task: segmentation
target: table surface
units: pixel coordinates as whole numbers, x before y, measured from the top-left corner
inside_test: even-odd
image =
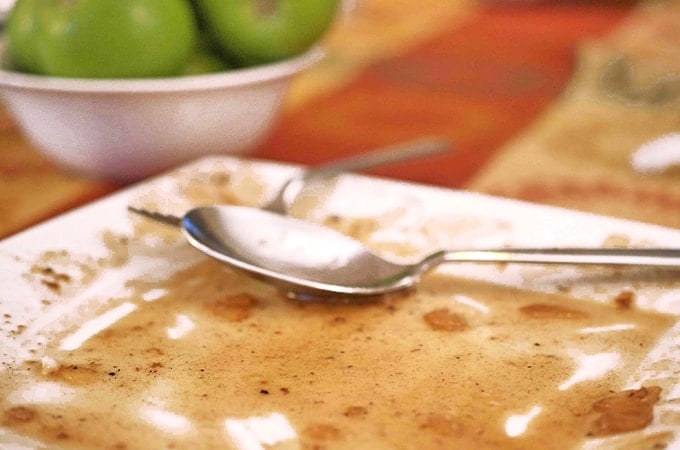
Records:
[[[461,188],[680,228],[680,171],[673,169],[657,175],[642,174],[630,168],[629,157],[640,145],[663,134],[680,131],[680,2],[480,2],[460,0],[360,0],[325,39],[328,56],[323,62],[294,81],[283,114],[269,137],[250,156],[257,158],[307,164],[313,164],[426,135],[445,135],[455,141],[455,151],[421,161],[398,164],[370,171],[376,175],[453,188]],[[123,185],[80,177],[50,163],[25,139],[6,111],[0,108],[0,239],[58,214],[118,190]]]

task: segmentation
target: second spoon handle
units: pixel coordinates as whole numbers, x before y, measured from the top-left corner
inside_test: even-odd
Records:
[[[428,156],[442,152],[451,148],[451,142],[445,138],[439,137],[427,137],[379,148],[371,151],[317,166],[309,169],[303,173],[302,178],[306,179],[320,177],[327,177],[346,172],[354,171]]]

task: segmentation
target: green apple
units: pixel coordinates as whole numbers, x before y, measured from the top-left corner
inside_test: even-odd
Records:
[[[228,71],[231,67],[225,59],[208,47],[200,46],[194,52],[180,74],[181,75],[195,75],[213,73]]]
[[[285,59],[301,53],[311,47],[324,33],[330,26],[338,10],[339,0],[193,0],[202,22],[213,40],[227,57],[244,65],[252,65]]]
[[[7,47],[8,59],[7,64],[13,69],[29,72],[40,72],[40,66],[36,46],[37,22],[36,5],[40,0],[18,0],[10,12],[7,19],[6,30],[6,34],[8,37]]]
[[[24,70],[55,76],[98,78],[130,78],[171,76],[180,73],[194,50],[198,32],[196,20],[189,0],[18,0],[8,19],[7,25],[10,56],[18,67]]]

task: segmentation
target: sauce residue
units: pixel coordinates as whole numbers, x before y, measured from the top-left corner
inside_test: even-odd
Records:
[[[590,425],[587,435],[592,436],[605,436],[642,429],[648,425],[653,420],[653,407],[658,402],[661,390],[657,385],[633,390],[625,390],[605,397],[596,401],[592,406],[592,411],[597,417]]]
[[[423,317],[427,324],[434,330],[448,331],[451,332],[465,330],[468,326],[466,319],[460,314],[454,313],[444,308],[436,309],[425,314]]]
[[[445,276],[426,276],[416,291],[367,303],[308,303],[290,300],[272,288],[246,278],[213,261],[205,259],[165,280],[129,280],[130,297],[113,299],[98,313],[107,325],[93,332],[76,329],[52,338],[36,360],[0,373],[0,422],[12,431],[64,449],[227,448],[422,448],[471,449],[570,448],[593,436],[615,434],[641,428],[649,423],[660,391],[654,386],[625,391],[623,384],[674,318],[627,307],[576,300],[566,293],[543,294]],[[88,316],[81,327],[93,327],[93,318]],[[39,274],[51,280],[55,274],[43,271]]]

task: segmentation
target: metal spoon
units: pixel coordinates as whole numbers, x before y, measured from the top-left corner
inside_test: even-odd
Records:
[[[384,147],[372,151],[334,161],[305,170],[301,174],[290,179],[281,187],[275,198],[260,208],[282,214],[286,214],[294,200],[308,181],[316,179],[330,178],[341,173],[359,170],[428,156],[450,150],[452,146],[450,141],[442,137],[428,137]]]
[[[227,206],[210,206],[191,209],[183,218],[173,217],[165,222],[180,225],[190,244],[210,256],[235,268],[279,286],[296,295],[326,296],[331,295],[358,296],[372,296],[404,289],[415,285],[424,273],[443,263],[452,262],[486,262],[618,265],[641,265],[665,267],[680,267],[680,249],[554,248],[437,251],[414,264],[398,264],[385,260],[355,240],[324,226],[255,208]]]

